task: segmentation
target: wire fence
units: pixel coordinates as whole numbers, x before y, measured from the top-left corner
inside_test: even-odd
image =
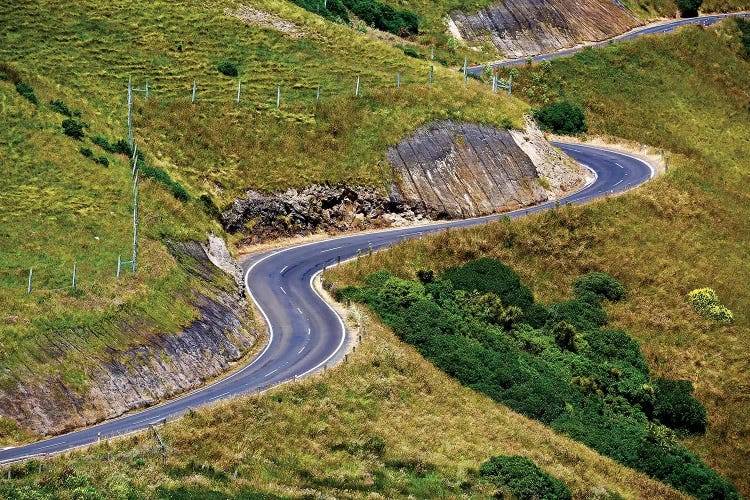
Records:
[[[298,110],[316,106],[324,99],[346,96],[355,98],[366,97],[371,91],[393,90],[420,85],[438,85],[444,81],[437,77],[434,64],[430,64],[420,73],[413,71],[394,71],[389,79],[383,73],[359,75],[352,79],[331,75],[314,84],[307,77],[293,83],[271,85],[271,78],[265,77],[251,80],[248,76],[223,83],[209,79],[203,84],[198,78],[176,85],[174,77],[169,75],[143,81],[142,87],[136,88],[129,77],[127,92],[127,118],[128,140],[133,151],[131,170],[133,186],[133,245],[131,250],[119,254],[111,264],[111,276],[116,280],[127,274],[135,274],[137,270],[138,254],[138,189],[139,177],[136,145],[133,136],[133,112],[134,98],[138,95],[144,100],[155,97],[178,102],[203,103],[225,103],[248,104],[257,108],[270,110],[288,107]],[[40,264],[27,269],[0,270],[0,283],[5,287],[22,289],[25,294],[80,291],[93,276],[101,276],[101,267],[84,260],[75,261],[63,268],[57,265],[53,271]],[[502,88],[512,95],[512,77],[508,82],[499,80],[497,75],[493,73],[490,84],[471,78],[465,61],[459,72],[463,72],[463,83],[466,88],[471,80],[496,94]]]

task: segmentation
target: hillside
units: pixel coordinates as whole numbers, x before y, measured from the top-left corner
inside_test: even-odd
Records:
[[[60,10],[55,2],[25,2],[0,5],[0,25],[7,43],[0,44],[2,115],[0,141],[7,188],[0,195],[3,228],[0,244],[0,339],[3,364],[0,379],[1,444],[13,444],[39,434],[65,430],[153,403],[217,376],[254,348],[258,334],[237,283],[208,262],[202,247],[211,233],[227,238],[218,212],[251,189],[266,193],[318,184],[357,183],[385,197],[393,177],[385,159],[387,148],[424,123],[441,119],[479,122],[498,127],[525,126],[526,105],[473,81],[466,87],[457,73],[437,64],[429,84],[430,65],[353,28],[328,22],[286,2],[257,2],[252,9],[234,2],[159,2],[135,6],[129,2],[83,1]],[[133,133],[140,158],[138,270],[134,276],[126,263],[116,279],[118,257],[131,260],[133,187],[126,126],[128,78],[136,89],[150,89],[133,95]],[[219,62],[231,62],[239,68],[239,78],[218,72]],[[197,342],[191,335],[212,319],[217,327]],[[76,290],[72,289],[73,266],[77,274]],[[195,103],[191,102],[193,81],[197,86]],[[276,107],[277,87],[281,87],[280,107]],[[64,133],[63,121],[67,121],[72,138]],[[31,269],[32,293],[26,294]],[[360,96],[353,95],[359,77]],[[241,99],[235,102],[240,81]]]
[[[402,276],[412,277],[417,269],[437,270],[483,256],[491,256],[515,268],[543,303],[561,300],[560,288],[566,288],[580,275],[590,271],[605,271],[619,279],[632,294],[628,305],[608,305],[612,326],[625,329],[637,339],[655,375],[693,381],[698,399],[707,407],[709,425],[706,435],[682,441],[747,495],[750,490],[747,473],[750,467],[747,390],[747,319],[744,311],[750,300],[745,284],[750,272],[745,256],[750,234],[748,230],[747,157],[750,152],[747,87],[750,83],[750,68],[735,21],[728,21],[715,30],[685,29],[675,35],[613,45],[553,62],[546,71],[536,67],[522,70],[517,82],[521,92],[535,85],[548,85],[557,96],[584,105],[591,132],[662,147],[669,152],[669,173],[627,195],[595,203],[587,207],[573,207],[519,221],[494,223],[478,228],[452,232],[401,245],[336,271],[342,284],[355,283],[376,269],[387,268]],[[698,317],[683,298],[690,290],[706,286],[713,287],[736,314],[733,326],[720,326]]]

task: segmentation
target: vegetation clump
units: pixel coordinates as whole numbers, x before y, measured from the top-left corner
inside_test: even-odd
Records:
[[[702,4],[704,0],[676,0],[676,3],[682,17],[694,17],[698,16],[698,10]]]
[[[217,70],[221,73],[227,76],[231,76],[233,77],[238,76],[239,72],[237,64],[233,62],[229,61],[220,61],[217,66]]]
[[[33,88],[29,84],[25,82],[19,81],[16,85],[16,89],[19,94],[25,98],[34,105],[38,105],[38,99],[35,93]]]
[[[652,382],[650,371],[637,343],[623,331],[605,328],[609,320],[602,306],[603,300],[622,300],[627,295],[621,284],[604,273],[589,273],[575,281],[576,298],[546,306],[534,302],[534,297],[512,269],[495,260],[484,258],[448,269],[438,277],[421,269],[418,282],[400,278],[385,270],[370,274],[360,287],[345,287],[338,292],[340,298],[363,301],[372,307],[403,341],[413,344],[432,363],[467,386],[481,392],[523,414],[568,435],[627,466],[632,467],[699,498],[739,498],[731,484],[701,462],[699,458],[676,442],[675,432],[701,433],[706,429],[706,413],[701,403],[692,397],[691,382],[659,379]]]
[[[495,496],[499,498],[506,498],[550,500],[568,500],[572,498],[572,494],[565,484],[541,469],[531,460],[522,456],[494,456],[480,466],[480,477],[484,480],[490,482],[496,486],[498,490]]]
[[[542,129],[551,131],[555,133],[574,135],[586,132],[588,128],[585,122],[584,112],[580,106],[567,102],[556,102],[548,105],[534,111],[534,117],[540,125]]]
[[[721,303],[715,291],[710,288],[702,288],[691,291],[687,296],[687,300],[696,312],[702,316],[713,320],[720,324],[727,325],[733,323],[734,319],[733,312]]]
[[[54,99],[49,102],[51,108],[56,112],[64,116],[71,117],[74,115],[65,102],[60,99]]]
[[[79,120],[73,118],[69,118],[62,121],[62,126],[64,134],[74,139],[78,140],[82,140],[85,135],[84,129],[85,127],[85,123]]]

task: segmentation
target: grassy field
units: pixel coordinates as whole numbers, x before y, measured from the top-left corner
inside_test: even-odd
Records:
[[[0,82],[0,159],[4,167],[4,189],[0,195],[0,329],[0,386],[11,387],[18,379],[57,377],[85,389],[87,369],[100,354],[137,345],[155,334],[177,332],[198,314],[190,302],[196,291],[211,293],[206,284],[190,278],[167,251],[166,240],[204,240],[208,231],[223,235],[222,227],[208,215],[198,197],[206,195],[222,208],[250,188],[268,191],[317,183],[347,182],[385,188],[392,176],[384,161],[386,149],[422,123],[442,118],[521,126],[526,103],[492,93],[473,79],[466,89],[460,74],[436,64],[433,85],[428,85],[429,62],[405,56],[403,51],[345,26],[332,24],[286,2],[270,0],[252,4],[263,11],[261,24],[247,24],[245,18],[259,15],[235,2],[153,2],[141,5],[120,1],[107,3],[90,0],[60,7],[55,1],[19,2],[0,6],[0,72],[6,76]],[[150,165],[160,168],[187,189],[190,200],[179,201],[157,181],[145,180],[140,188],[140,240],[139,273],[115,279],[117,256],[129,261],[132,238],[132,197],[129,158],[105,151],[90,140],[99,134],[114,142],[126,136],[126,89],[129,76],[137,89],[149,82],[149,97],[136,93],[133,120],[136,143]],[[48,103],[59,98],[87,124],[82,142],[62,134],[63,116]],[[217,72],[218,62],[231,60],[241,68],[242,100],[235,103],[238,79]],[[1,422],[0,443],[7,444],[28,437],[8,422]],[[39,101],[34,105],[14,88],[20,80],[30,85]],[[34,269],[33,294],[25,295],[29,269]],[[77,291],[70,290],[73,266],[77,264]],[[190,103],[193,80],[197,82],[197,103]],[[282,86],[281,108],[276,110],[276,88]],[[362,84],[360,98],[353,97],[357,76]],[[134,336],[124,324],[141,324]],[[56,354],[58,344],[66,345],[64,357]],[[320,103],[314,103],[318,85],[322,86]],[[402,88],[396,89],[396,74],[401,72]],[[90,148],[93,159],[79,153]],[[106,157],[107,167],[93,161]]]
[[[569,486],[577,498],[602,498],[608,491],[629,498],[682,498],[677,492],[617,464],[531,420],[525,418],[458,384],[425,361],[416,351],[397,340],[386,328],[364,316],[367,327],[363,341],[345,364],[325,375],[278,389],[259,397],[246,397],[195,412],[158,430],[167,447],[167,464],[163,464],[154,438],[147,432],[44,463],[34,462],[12,468],[12,480],[0,479],[0,496],[10,496],[19,491],[55,494],[55,498],[73,498],[87,490],[91,498],[161,498],[259,498],[250,494],[289,497],[383,498],[490,497],[494,489],[478,481],[478,466],[493,454],[523,454]]]
[[[438,269],[487,254],[514,267],[542,301],[560,300],[559,290],[567,288],[578,275],[595,269],[615,275],[632,294],[627,306],[611,305],[612,324],[623,328],[637,338],[656,375],[693,380],[697,396],[707,407],[710,425],[706,436],[687,440],[687,445],[747,495],[750,491],[747,472],[750,468],[750,405],[748,399],[748,317],[750,266],[746,258],[750,235],[750,199],[745,187],[748,177],[747,158],[750,153],[750,125],[747,89],[750,85],[750,63],[737,55],[742,53],[737,27],[732,20],[713,30],[686,29],[673,36],[660,37],[583,52],[572,58],[553,62],[549,80],[561,97],[583,104],[592,133],[621,137],[669,150],[669,173],[625,196],[594,203],[586,207],[564,207],[557,211],[513,222],[499,222],[478,228],[450,232],[399,246],[335,271],[341,284],[354,283],[376,269],[387,268],[409,277],[419,268]],[[685,293],[702,286],[713,287],[735,313],[735,325],[717,326],[698,317],[685,302]],[[517,81],[518,89],[531,86],[533,68],[523,70]]]
[[[490,94],[474,80],[466,91],[458,74],[435,63],[435,85],[428,85],[430,62],[405,56],[402,51],[342,25],[335,25],[283,1],[265,0],[252,5],[287,24],[286,32],[256,24],[248,24],[231,14],[245,11],[235,2],[215,2],[198,6],[188,1],[157,2],[136,6],[126,2],[80,2],[62,11],[49,2],[30,2],[1,13],[6,24],[6,43],[0,56],[35,72],[56,75],[57,81],[91,103],[120,131],[124,118],[123,102],[128,75],[141,88],[148,80],[151,92],[148,104],[138,94],[134,122],[136,141],[147,151],[152,151],[158,164],[195,193],[209,193],[221,207],[249,187],[267,191],[313,182],[356,182],[383,187],[391,178],[383,163],[385,146],[394,144],[418,125],[439,118],[467,119],[500,125],[509,122],[521,126],[523,103]],[[221,75],[215,67],[221,60],[235,61],[241,73],[237,78]],[[192,82],[197,81],[197,104],[190,105]],[[46,22],[29,30],[31,19],[46,17]],[[361,99],[353,98],[358,75],[361,82]],[[238,80],[242,81],[242,102],[236,103]],[[281,109],[276,109],[277,86],[281,86]],[[402,73],[402,89],[396,90],[398,73]],[[319,106],[315,102],[318,85],[322,89]]]

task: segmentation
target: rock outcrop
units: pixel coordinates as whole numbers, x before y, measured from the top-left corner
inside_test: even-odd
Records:
[[[433,123],[416,131],[388,151],[388,159],[396,171],[398,190],[405,200],[417,205],[431,217],[473,217],[511,210],[547,201],[582,185],[586,176],[584,170],[550,145],[530,120],[525,131],[509,131],[476,124],[458,124],[448,121]]]
[[[276,237],[310,233],[318,230],[331,231],[344,231],[369,227],[386,227],[421,219],[423,214],[415,212],[413,206],[395,193],[386,196],[371,188],[313,184],[301,190],[291,189],[280,193],[265,195],[252,190],[248,191],[246,197],[238,199],[222,213],[222,222],[226,230],[231,232],[244,231],[248,236],[248,242],[252,243]]]
[[[245,197],[236,200],[222,214],[222,223],[227,231],[245,233],[248,244],[279,237],[322,231],[334,232],[358,229],[397,226],[428,219],[476,217],[515,209],[554,199],[580,187],[586,182],[589,172],[549,144],[530,118],[524,130],[507,130],[473,124],[459,124],[449,121],[436,122],[416,130],[387,152],[387,158],[394,170],[394,180],[387,196],[371,188],[357,187],[312,185],[300,190],[291,189],[284,192],[266,195],[250,190]]]
[[[133,409],[144,407],[199,386],[207,380],[220,375],[252,348],[257,338],[257,332],[248,317],[248,304],[241,295],[216,289],[210,294],[196,294],[193,300],[200,316],[180,332],[152,336],[147,344],[120,351],[111,350],[88,367],[83,391],[57,376],[32,376],[12,386],[0,388],[0,415],[13,419],[20,425],[42,435],[60,433],[121,415]],[[196,242],[171,244],[172,253],[180,260],[190,259],[190,271],[210,280],[216,270],[201,245]],[[126,322],[119,325],[123,331],[137,330],[140,326]],[[65,346],[60,346],[60,363],[65,362]]]
[[[450,13],[449,28],[454,36],[471,44],[491,43],[509,58],[521,58],[555,51],[585,43],[601,41],[618,35],[640,25],[640,21],[624,8],[609,0],[503,0],[502,2],[472,14],[456,10]]]

